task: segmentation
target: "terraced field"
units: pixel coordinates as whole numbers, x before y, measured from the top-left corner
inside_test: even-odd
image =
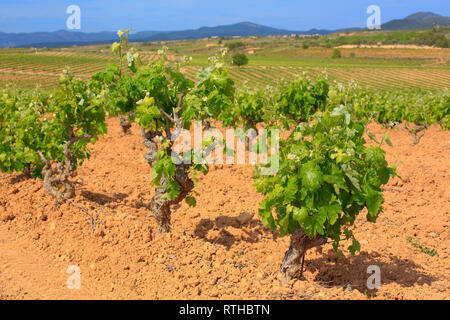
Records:
[[[339,82],[348,82],[353,80],[357,82],[360,86],[384,89],[393,88],[399,88],[403,89],[410,88],[435,89],[442,89],[450,87],[450,71],[447,69],[430,68],[413,69],[406,68],[388,69],[348,68],[329,68],[307,67],[257,67],[247,66],[249,67],[231,68],[230,73],[235,80],[239,82],[248,81],[262,87],[268,85],[272,85],[282,78],[289,80],[293,79],[304,72],[311,76],[316,76],[327,72],[329,79]],[[198,67],[194,66],[186,67],[186,72],[190,78],[194,78]]]
[[[298,50],[288,49],[275,51],[271,49],[263,54],[250,55],[250,65],[243,67],[230,67],[230,74],[239,84],[249,80],[254,86],[264,87],[268,85],[273,85],[282,78],[290,80],[306,71],[312,77],[326,72],[331,81],[344,82],[355,81],[362,87],[369,87],[377,89],[403,89],[410,88],[433,89],[439,90],[450,87],[450,67],[448,63],[450,55],[450,49],[429,50],[421,49],[343,49],[343,59],[336,60],[329,57],[330,49],[314,49],[308,50]],[[44,88],[50,88],[56,85],[60,74],[63,68],[68,67],[79,77],[88,77],[96,72],[101,70],[109,63],[116,61],[116,57],[110,54],[109,50],[92,47],[88,49],[72,48],[48,50],[0,50],[0,86],[11,84],[28,87],[39,85]],[[206,52],[201,52],[194,56],[192,64],[184,68],[189,78],[195,79],[197,71],[207,60]],[[141,47],[141,57],[146,63],[156,59],[156,48]],[[183,54],[195,53],[195,49],[190,48],[189,52],[179,52],[169,56],[171,60],[182,59]],[[350,51],[356,52],[358,58],[354,59],[348,58]],[[201,49],[206,46],[202,42]]]

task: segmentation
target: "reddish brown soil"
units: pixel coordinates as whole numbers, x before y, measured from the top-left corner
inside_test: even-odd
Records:
[[[200,193],[197,208],[191,209],[184,203],[174,211],[172,234],[159,235],[147,207],[152,196],[151,170],[142,157],[145,151],[137,128],[133,127],[132,135],[123,136],[116,120],[110,120],[110,133],[92,147],[92,158],[78,170],[79,185],[74,203],[99,216],[94,235],[90,234],[89,216],[72,203],[53,208],[54,200],[43,191],[40,180],[28,180],[18,174],[0,174],[0,299],[304,299],[450,299],[449,231],[450,203],[450,132],[443,132],[437,125],[430,128],[417,146],[413,146],[411,135],[401,128],[390,130],[393,148],[386,146],[388,162],[397,164],[400,177],[390,182],[385,191],[385,209],[376,225],[365,222],[363,212],[357,222],[356,236],[361,242],[361,252],[353,257],[345,251],[345,257],[338,257],[327,243],[320,251],[314,249],[307,253],[305,280],[281,286],[279,267],[289,242],[289,238],[280,238],[262,226],[257,211],[262,196],[255,191],[251,177],[251,166],[214,166],[206,177],[201,177],[196,191]],[[382,286],[378,291],[366,289],[367,269],[370,265],[380,265]],[[71,264],[81,267],[81,290],[70,290],[66,287],[67,269]],[[439,256],[432,257],[407,243],[408,236],[427,247],[438,251]],[[379,125],[370,125],[371,131],[380,136],[383,130]]]

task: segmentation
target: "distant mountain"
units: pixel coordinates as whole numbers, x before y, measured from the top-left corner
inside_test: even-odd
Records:
[[[281,29],[260,25],[250,22],[235,23],[237,24],[215,26],[217,27],[202,27],[198,29],[194,29],[181,31],[163,32],[144,37],[136,35],[131,38],[132,41],[162,41],[188,39],[196,39],[217,36],[217,37],[228,36],[239,36],[243,37],[250,36],[288,35],[295,34],[328,34],[329,30],[320,30],[314,29],[307,31],[296,31]]]
[[[317,34],[326,35],[337,31],[362,30],[358,28],[334,30],[313,29],[306,31],[296,31],[281,29],[260,25],[250,22],[243,22],[234,24],[211,27],[202,27],[198,29],[194,29],[179,31],[143,31],[130,35],[130,41],[136,42],[155,41],[161,41],[203,38],[217,36],[258,36],[279,35],[302,34],[306,35]],[[0,47],[58,47],[65,46],[110,43],[118,39],[117,34],[113,32],[87,33],[61,30],[54,32],[18,33],[4,33],[0,32]],[[418,12],[403,19],[389,21],[381,26],[383,30],[429,29],[437,25],[442,26],[450,26],[450,18],[431,13]]]
[[[418,12],[407,17],[403,19],[392,20],[382,25],[382,29],[387,30],[404,30],[427,29],[432,28],[436,26],[450,26],[450,17],[446,17],[442,16],[429,12]]]
[[[247,22],[243,22],[234,24],[211,27],[202,27],[198,29],[194,29],[179,31],[169,31],[165,32],[157,31],[144,31],[136,33],[130,35],[130,41],[134,42],[180,40],[185,39],[196,39],[217,36],[259,36],[301,34],[328,34],[329,30],[320,30],[314,29],[307,31],[294,31],[279,29]],[[75,45],[85,45],[97,43],[109,43],[118,39],[116,32],[86,33],[61,30],[56,32],[48,32],[9,34],[0,32],[0,47],[55,47]]]
[[[116,33],[112,32],[87,33],[79,32],[71,32],[63,30],[53,32],[20,33],[6,33],[0,32],[0,47],[18,47],[41,46],[45,46],[45,44],[55,44],[57,43],[62,45],[66,44],[81,43],[94,42],[111,41],[117,37]]]
[[[0,32],[0,47],[55,47],[77,45],[84,45],[104,43],[110,43],[118,39],[117,32],[109,32],[87,33],[72,31],[61,30],[54,32],[19,33],[6,33]],[[143,31],[132,35],[129,39],[137,39],[149,37],[161,32],[157,31]]]

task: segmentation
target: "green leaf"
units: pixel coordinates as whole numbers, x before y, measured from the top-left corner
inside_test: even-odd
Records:
[[[358,178],[359,176],[358,172],[350,167],[349,165],[345,164],[341,166],[346,176],[357,190],[361,190],[360,183]]]
[[[296,194],[298,189],[297,177],[293,176],[289,178],[287,185],[284,190],[284,197],[283,204],[285,205],[290,203],[296,198]]]
[[[326,221],[327,217],[327,208],[325,207],[321,207],[320,209],[319,207],[318,214],[317,212],[314,216],[314,218],[317,224],[323,225]]]
[[[302,186],[312,191],[312,192],[316,191],[320,187],[323,182],[323,175],[320,168],[314,161],[311,161],[302,166],[301,170],[302,182]]]
[[[380,144],[383,144],[381,143],[386,142],[389,146],[393,147],[392,143],[390,139],[389,132],[387,131],[385,132],[384,133],[383,138]]]
[[[293,218],[301,225],[305,222],[309,215],[308,216],[308,211],[307,209],[303,207],[300,209],[296,207],[294,207],[293,210]]]
[[[382,209],[383,197],[381,192],[378,192],[370,188],[368,188],[367,193],[368,191],[367,202],[368,216],[368,220],[371,222],[375,222],[378,215],[381,211]]]
[[[370,139],[371,139],[377,143],[379,143],[379,142],[375,136],[375,135],[372,134],[369,130],[368,128],[366,131],[366,132]]]
[[[290,218],[290,214],[285,214],[282,218],[278,220],[278,223],[280,227],[280,235],[283,236],[287,235],[289,230]]]
[[[341,212],[341,206],[337,203],[333,203],[326,208],[327,214],[327,218],[329,222],[330,225],[334,225],[337,221]]]
[[[353,233],[352,231],[348,229],[344,229],[344,233],[346,240],[347,240],[353,237]]]
[[[28,163],[33,163],[36,157],[34,152],[30,150],[28,150],[24,155],[25,161]]]
[[[349,246],[348,249],[351,253],[353,255],[355,255],[357,251],[358,253],[361,249],[360,244],[353,236],[352,245]]]
[[[191,196],[187,197],[186,198],[186,203],[191,207],[196,207],[197,203],[196,198]]]
[[[260,208],[259,213],[262,219],[262,222],[265,227],[269,227],[270,229],[275,230],[277,226],[273,217],[271,210],[267,210],[261,209]]]
[[[339,190],[342,189],[348,191],[347,185],[346,185],[344,177],[341,171],[337,165],[333,164],[332,167],[331,171],[329,175],[324,175],[324,181],[334,186],[337,194],[339,194]]]

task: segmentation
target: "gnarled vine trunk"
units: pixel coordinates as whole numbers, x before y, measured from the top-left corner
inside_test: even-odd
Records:
[[[128,134],[132,126],[130,121],[129,121],[127,116],[119,116],[119,125],[120,125],[122,129],[122,133],[127,134]]]
[[[421,138],[425,135],[425,130],[428,128],[425,126],[415,125],[415,128],[412,129],[407,125],[405,123],[404,128],[412,135],[413,139],[413,144],[416,145],[420,142]]]
[[[161,178],[159,187],[155,189],[155,194],[152,199],[150,207],[153,215],[159,226],[159,233],[165,233],[170,232],[171,218],[171,206],[178,204],[186,198],[189,193],[193,190],[194,184],[188,175],[192,164],[187,164],[180,162],[179,164],[175,164],[176,168],[174,178],[178,183],[180,187],[180,194],[174,199],[168,199],[166,193],[167,180],[164,174]],[[157,161],[157,157],[158,147],[157,143],[154,139],[159,136],[162,137],[163,133],[158,130],[158,122],[156,125],[156,131],[150,131],[146,132],[143,128],[143,142],[149,151],[143,156],[152,168]],[[174,118],[169,120],[174,122],[176,126],[174,136],[176,138],[182,128],[183,120],[179,118],[177,113],[174,110]],[[171,139],[172,136],[168,122],[166,122],[166,137],[163,139]],[[178,106],[178,110],[181,109],[184,93],[182,93]],[[169,148],[169,153],[171,148]]]
[[[324,244],[328,241],[321,237],[309,238],[301,229],[297,229],[291,236],[290,248],[286,253],[282,264],[280,268],[284,281],[289,281],[293,279],[301,277],[303,274],[303,268],[304,258],[307,250]]]
[[[154,216],[156,220],[159,225],[159,233],[165,233],[170,232],[171,220],[171,206],[178,204],[184,200],[189,193],[193,190],[194,186],[193,182],[188,175],[188,171],[190,166],[182,164],[176,166],[175,180],[179,183],[180,187],[180,194],[174,200],[167,199],[163,197],[166,192],[166,187],[167,181],[164,176],[161,179],[161,183],[160,187],[155,190],[155,194],[152,200],[151,205],[151,209]]]
[[[70,148],[73,144],[82,139],[90,139],[94,136],[88,134],[80,136],[75,136],[73,128],[69,128],[69,141],[65,144],[63,153],[65,158],[65,164],[59,163],[53,169],[51,162],[47,160],[41,151],[37,151],[37,152],[44,164],[42,171],[43,176],[43,186],[47,193],[55,198],[57,204],[61,203],[68,199],[72,198],[75,194],[75,189],[72,183],[69,179],[74,173],[73,155]]]

